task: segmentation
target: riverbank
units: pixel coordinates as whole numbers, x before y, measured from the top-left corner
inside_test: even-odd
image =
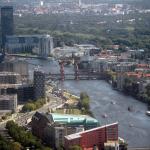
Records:
[[[113,81],[108,81],[104,80],[108,83],[109,83],[113,90],[115,90],[122,93],[122,94],[131,96],[136,99],[136,100],[141,102],[147,104],[147,107],[149,111],[150,109],[150,98],[147,94],[143,92],[144,93],[139,93],[140,91],[139,92],[138,87],[134,87],[134,89],[130,87],[126,88],[125,86],[122,90],[118,89],[115,85],[114,87]]]
[[[53,57],[42,57],[38,55],[30,54],[25,54],[21,53],[23,54],[6,54],[6,56],[11,56],[21,58],[28,58],[39,59],[43,60],[54,59]]]
[[[94,117],[91,111],[90,110],[90,98],[87,93],[83,92],[80,93],[80,96],[78,96],[74,94],[73,94],[67,90],[62,89],[60,88],[58,89],[54,86],[55,84],[48,87],[52,90],[50,90],[52,95],[53,93],[56,96],[58,96],[64,99],[65,99],[64,107],[62,108],[60,108],[54,111],[54,112],[68,114],[68,113],[71,114],[77,114],[88,115],[92,117]]]
[[[115,122],[119,122],[119,136],[125,139],[129,145],[129,147],[150,147],[149,139],[150,137],[149,125],[150,119],[145,113],[147,109],[146,105],[134,99],[130,96],[124,95],[117,91],[112,89],[110,85],[104,81],[98,81],[100,80],[96,81],[65,81],[63,85],[65,89],[69,89],[72,93],[78,96],[80,95],[80,93],[84,91],[87,92],[91,99],[90,104],[90,108],[93,114],[97,120],[99,120],[100,124],[103,125]],[[133,105],[134,107],[132,112],[128,111],[128,107]],[[103,117],[104,114],[107,114],[107,118]],[[141,141],[139,144],[139,140]]]

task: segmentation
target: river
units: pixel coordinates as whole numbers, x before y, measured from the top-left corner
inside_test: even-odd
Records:
[[[77,95],[79,95],[81,91],[82,92],[87,92],[91,99],[90,104],[91,111],[92,111],[96,119],[100,121],[101,125],[104,125],[108,123],[118,122],[119,124],[119,136],[123,138],[128,142],[130,148],[131,147],[150,147],[150,117],[146,116],[145,113],[147,111],[147,107],[145,103],[140,102],[129,96],[127,96],[117,91],[113,90],[109,84],[104,81],[95,81],[97,80],[92,81],[88,80],[89,81],[66,81],[62,84],[60,85]],[[27,59],[28,63],[29,61],[30,75],[32,76],[33,69],[36,67],[32,64],[35,64],[41,66],[41,70],[42,69],[46,72],[59,72],[59,68],[57,63],[54,61],[41,60],[33,59]],[[133,111],[129,113],[128,109],[129,105],[133,107]],[[72,69],[70,68],[66,68],[66,72],[72,71]],[[102,115],[107,114],[108,117],[104,118]]]

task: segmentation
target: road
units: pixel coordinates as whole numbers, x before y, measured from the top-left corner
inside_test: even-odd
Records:
[[[38,109],[35,111],[24,113],[17,113],[12,116],[13,117],[5,121],[0,123],[0,130],[6,129],[5,128],[7,121],[12,120],[14,120],[17,124],[21,126],[25,126],[27,124],[27,120],[32,118],[32,117],[35,113],[37,111],[42,113],[46,113],[49,109],[54,109],[63,105],[62,102],[62,100],[58,97],[54,97],[52,94],[48,93],[48,97],[52,100],[50,102],[46,104],[42,107]]]

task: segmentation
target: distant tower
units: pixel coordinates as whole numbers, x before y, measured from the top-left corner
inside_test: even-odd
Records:
[[[80,0],[79,1],[78,5],[79,3],[79,7],[81,7],[82,3],[82,1]]]
[[[3,50],[5,48],[6,36],[9,35],[13,35],[14,31],[14,26],[13,11],[13,7],[9,6],[5,6],[1,8],[1,30],[2,36],[1,34],[2,42],[2,46]]]
[[[41,98],[45,98],[45,73],[41,71],[34,71],[34,95],[36,100]]]
[[[44,4],[44,2],[42,1],[40,1],[40,6],[43,6]]]

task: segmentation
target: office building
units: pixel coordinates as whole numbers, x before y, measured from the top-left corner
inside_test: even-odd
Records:
[[[98,55],[101,51],[102,50],[94,45],[90,44],[79,44],[81,45],[75,44],[74,46],[79,49],[79,50],[84,52],[85,54],[86,55],[91,56]]]
[[[136,63],[135,62],[131,63],[133,62],[126,63],[128,62],[122,62],[118,64],[113,67],[113,68],[115,71],[116,72],[123,72],[121,73],[125,72],[129,72],[134,71],[136,67]]]
[[[41,71],[34,71],[34,86],[33,84],[34,88],[34,96],[36,100],[42,98],[46,97],[45,96],[45,73]]]
[[[19,74],[11,72],[0,72],[0,84],[17,84],[21,83],[21,76]]]
[[[0,53],[0,64],[4,59],[4,54],[2,53]],[[1,47],[0,50],[1,52]]]
[[[66,136],[65,137],[65,149],[68,150],[70,146],[79,145],[82,149],[86,150],[90,150],[95,149],[95,148],[99,150],[104,149],[104,147],[105,143],[109,143],[110,141],[115,144],[118,145],[118,123],[113,123],[115,124],[110,124],[103,126],[95,128],[81,132]]]
[[[80,0],[78,2],[79,7],[83,6],[82,5],[82,1]]]
[[[6,39],[6,43],[5,47],[6,47],[8,53],[14,54],[19,53],[32,53],[38,55],[40,57],[48,57],[50,55],[53,48],[53,38],[49,35],[14,35],[12,36],[7,36]]]
[[[2,39],[2,46],[3,50],[5,48],[6,38],[7,35],[13,35],[14,31],[14,27],[13,12],[13,7],[9,6],[5,6],[1,8],[1,31],[2,37],[1,35]]]
[[[126,76],[125,75],[124,73],[117,73],[116,78],[116,82],[117,86],[116,84],[117,87],[116,88],[121,91],[123,90]]]
[[[53,48],[53,38],[49,35],[44,35],[40,37],[39,40],[39,47],[37,52],[36,49],[34,53],[42,57],[46,57],[50,55]]]
[[[0,95],[0,112],[12,112],[10,111],[16,112],[17,110],[17,95]]]
[[[0,64],[0,72],[3,72],[1,71],[6,72],[12,72],[20,74],[22,77],[28,77],[29,74],[28,69],[29,71],[28,67],[28,63],[26,61],[20,60],[8,60],[10,61],[5,61],[1,63]]]
[[[22,85],[17,88],[17,91],[18,101],[22,101],[20,102],[24,101],[33,100],[34,98],[34,90],[33,85],[27,84],[26,85]]]
[[[99,122],[95,119],[91,117],[84,115],[75,115],[59,114],[55,113],[47,114],[36,112],[34,116],[32,118],[32,133],[41,139],[46,143],[52,147],[54,148],[56,147],[57,149],[60,145],[64,145],[64,136],[79,132],[84,131],[84,130],[94,128],[99,126]],[[37,125],[38,123],[38,127]]]
[[[17,94],[17,98],[18,102],[28,101],[29,100],[33,100],[34,98],[34,90],[33,85],[29,84],[24,84],[20,83],[22,84],[0,84],[0,95],[10,95]]]

